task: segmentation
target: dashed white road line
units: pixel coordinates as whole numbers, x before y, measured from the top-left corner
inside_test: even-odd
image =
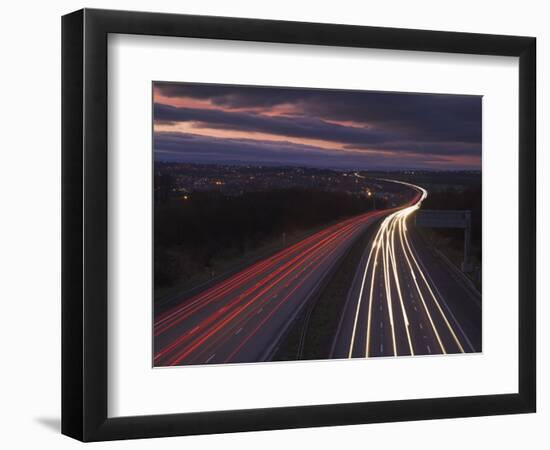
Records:
[[[198,330],[199,328],[198,324],[197,327],[196,325],[193,329],[189,330],[187,334],[191,334]]]

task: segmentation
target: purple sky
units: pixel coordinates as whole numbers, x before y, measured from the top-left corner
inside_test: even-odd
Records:
[[[481,170],[481,96],[467,96],[356,91],[299,89],[201,84],[154,82],[154,144],[155,160],[200,163],[231,163],[259,165],[293,165],[342,169],[394,169]]]

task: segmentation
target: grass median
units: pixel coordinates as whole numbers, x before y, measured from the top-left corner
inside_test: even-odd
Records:
[[[367,228],[342,259],[336,269],[326,281],[324,285],[314,297],[310,299],[309,303],[294,324],[273,357],[275,361],[325,359],[330,358],[330,352],[337,330],[341,315],[346,303],[347,295],[364,251],[370,242],[379,222],[377,222]]]

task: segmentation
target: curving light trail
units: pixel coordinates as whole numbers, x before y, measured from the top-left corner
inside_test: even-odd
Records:
[[[419,194],[403,208],[388,215],[382,222],[372,242],[362,278],[349,345],[348,357],[361,356],[372,357],[373,326],[372,328],[373,305],[375,298],[375,284],[378,276],[382,276],[387,318],[389,323],[392,349],[383,353],[390,356],[407,355],[414,355],[415,351],[407,309],[412,307],[404,301],[408,292],[404,290],[402,276],[404,269],[412,279],[415,291],[419,299],[431,330],[439,347],[440,353],[448,353],[442,334],[450,337],[459,352],[465,353],[463,346],[420,266],[410,241],[407,228],[407,219],[418,210],[428,194],[426,190],[418,186],[401,181],[385,180],[405,185],[414,189]],[[357,341],[362,321],[361,314],[366,314],[366,337],[362,348]],[[406,348],[398,348],[396,335],[404,330],[406,337]],[[358,356],[358,347],[365,349]],[[405,258],[398,258],[397,251]],[[368,310],[364,313],[365,305]]]

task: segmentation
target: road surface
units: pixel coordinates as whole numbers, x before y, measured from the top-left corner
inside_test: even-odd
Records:
[[[182,300],[178,305],[158,315],[154,321],[154,366],[255,362],[269,359],[300,312],[341,259],[369,225],[388,213],[388,211],[374,211],[348,219],[326,228],[241,271],[189,299]]]
[[[419,208],[427,193],[424,189],[399,181],[417,193],[406,205],[389,210],[371,212],[348,219],[323,229],[267,258],[253,264],[226,279],[191,297],[177,302],[175,306],[157,315],[154,322],[154,366],[258,362],[270,359],[302,310],[316,294],[350,248],[370,225],[380,222],[374,238],[364,252],[349,290],[330,357],[343,358],[461,353],[481,351],[481,303],[479,295],[462,274],[426,245],[409,223],[412,214]]]
[[[372,241],[365,251],[350,289],[331,354],[331,358],[344,358],[462,353],[481,351],[481,307],[479,295],[462,275],[429,249],[409,224],[411,215],[419,208],[427,193],[424,189],[410,185],[419,192],[414,202],[406,207],[387,216],[381,223]]]

